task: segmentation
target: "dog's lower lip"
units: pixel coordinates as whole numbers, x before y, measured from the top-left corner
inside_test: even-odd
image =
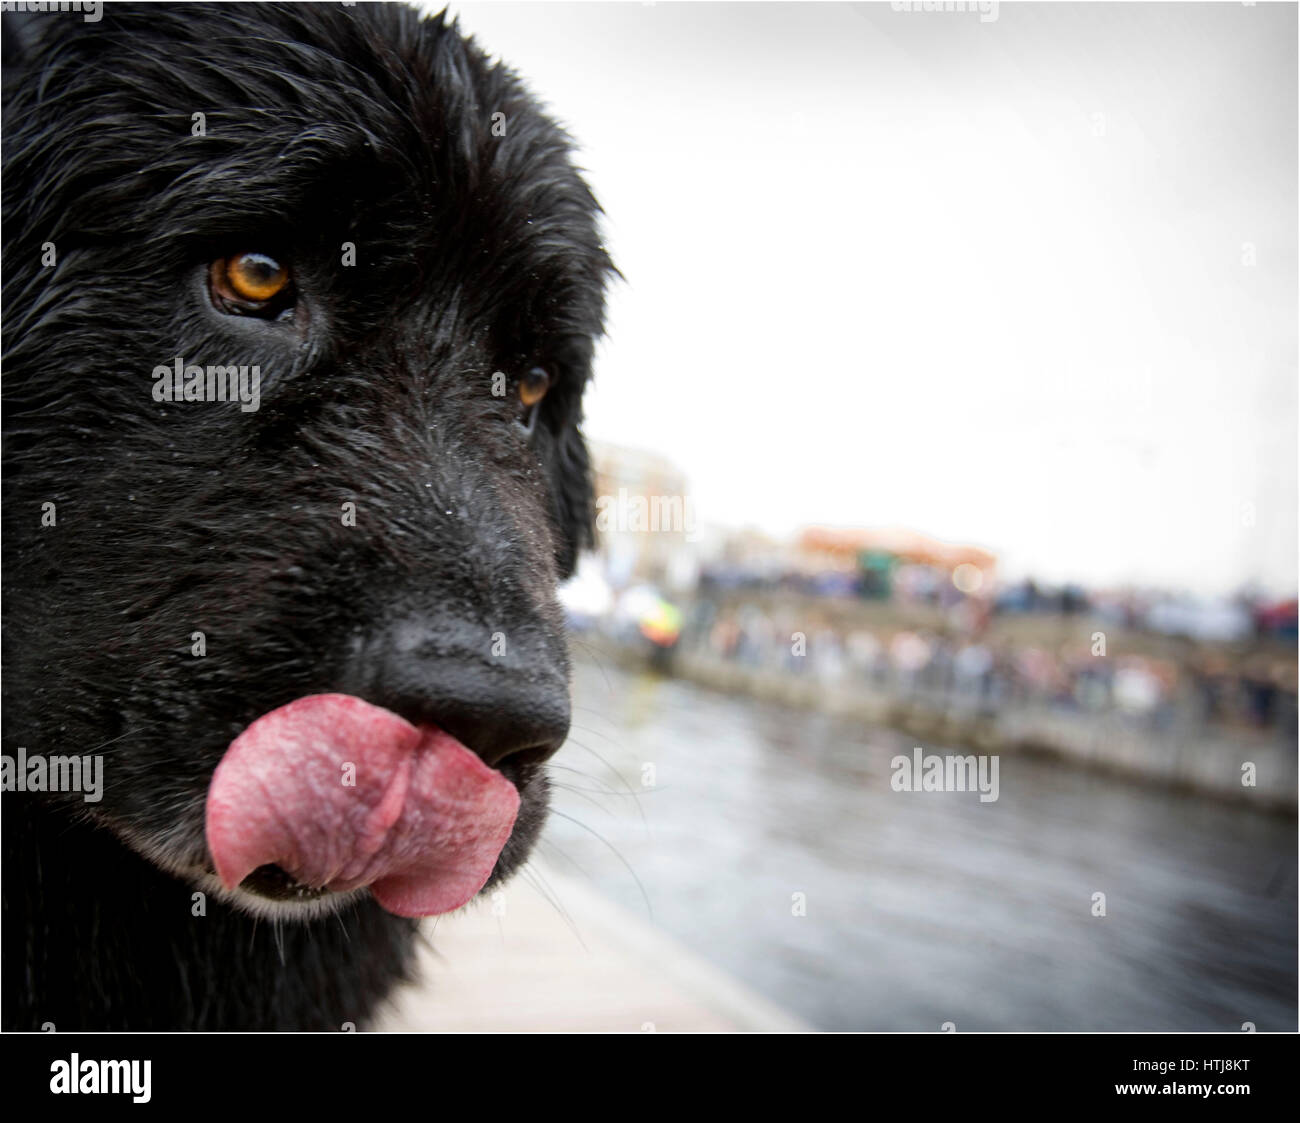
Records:
[[[282,901],[295,900],[315,900],[327,895],[332,891],[325,887],[312,887],[299,882],[277,865],[269,864],[257,868],[240,883],[240,888],[272,900]]]

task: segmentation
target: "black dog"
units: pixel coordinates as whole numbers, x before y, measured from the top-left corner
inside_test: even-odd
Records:
[[[555,589],[589,534],[591,493],[579,412],[611,266],[599,239],[596,203],[571,163],[569,142],[516,79],[443,20],[384,5],[106,5],[98,23],[71,12],[32,14],[6,29],[4,131],[4,757],[4,1021],[7,1028],[324,1028],[362,1023],[409,969],[417,916],[448,910],[520,868],[546,814],[545,760],[567,736],[568,662]]]

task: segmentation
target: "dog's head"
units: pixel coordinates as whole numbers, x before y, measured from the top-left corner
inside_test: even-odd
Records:
[[[63,796],[157,863],[254,910],[311,913],[387,878],[394,912],[440,911],[412,863],[441,861],[468,886],[455,849],[501,878],[522,862],[546,812],[544,761],[567,735],[569,712],[565,642],[555,591],[590,531],[589,462],[577,424],[611,266],[599,238],[596,203],[571,162],[569,141],[518,81],[443,20],[384,5],[107,5],[100,23],[67,12],[36,15],[6,46],[4,311],[6,752],[103,755],[103,800]],[[244,862],[285,851],[244,879]],[[241,832],[261,841],[233,857]]]

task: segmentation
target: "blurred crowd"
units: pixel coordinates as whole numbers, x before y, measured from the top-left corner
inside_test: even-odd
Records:
[[[1072,584],[1049,586],[1027,579],[1001,586],[992,597],[973,597],[959,590],[940,568],[925,565],[901,565],[893,572],[888,590],[875,587],[872,573],[830,572],[811,574],[792,572],[765,572],[752,566],[714,566],[700,573],[698,591],[707,598],[738,591],[750,593],[776,592],[815,597],[843,597],[868,600],[884,599],[901,606],[926,606],[950,609],[964,604],[981,606],[989,614],[1092,615],[1104,621],[1137,630],[1201,640],[1228,641],[1269,638],[1295,642],[1297,635],[1297,600],[1272,598],[1246,591],[1233,598],[1203,598],[1161,590],[1139,589],[1096,591]]]
[[[1203,597],[1157,589],[1094,590],[1075,585],[1048,586],[1031,580],[1002,582],[968,564],[926,563],[861,554],[856,565],[800,567],[752,553],[740,560],[706,563],[687,581],[631,580],[608,560],[589,554],[563,593],[574,634],[594,631],[626,648],[639,649],[666,672],[681,652],[718,659],[744,667],[808,677],[837,688],[874,690],[890,697],[991,715],[1014,707],[1041,707],[1087,715],[1108,714],[1148,729],[1180,732],[1206,726],[1273,731],[1294,741],[1297,727],[1297,602],[1244,591],[1233,597]]]
[[[751,667],[817,677],[829,683],[851,685],[855,680],[903,698],[917,697],[993,713],[1007,706],[1039,705],[1088,713],[1114,712],[1157,729],[1189,722],[1271,729],[1295,737],[1298,698],[1294,665],[1270,651],[1232,652],[1207,644],[1190,645],[1180,658],[1108,653],[1104,644],[1082,629],[1078,641],[1057,645],[1017,642],[982,621],[965,635],[903,627],[888,631],[841,625],[828,612],[809,630],[806,604],[767,608],[757,602],[700,598],[688,615],[680,643],[682,650],[703,653]]]

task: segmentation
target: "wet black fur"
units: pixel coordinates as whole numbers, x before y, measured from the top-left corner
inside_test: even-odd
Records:
[[[160,870],[120,840],[129,836],[204,857],[202,806],[212,771],[230,740],[258,715],[305,694],[358,688],[356,655],[394,620],[449,615],[459,638],[505,632],[514,664],[568,673],[554,585],[571,570],[591,520],[587,454],[577,425],[610,266],[599,240],[595,202],[571,163],[568,141],[509,70],[493,64],[451,25],[394,5],[106,5],[99,24],[72,13],[29,15],[20,33],[7,24],[4,118],[4,752],[105,754],[104,801],[4,794],[4,1024],[6,1028],[336,1028],[365,1021],[410,966],[414,927],[370,902],[311,923],[260,923],[209,898],[206,918],[191,916],[192,884]],[[207,298],[208,263],[247,248],[290,259],[308,319],[289,325],[221,315]],[[260,364],[262,408],[152,400],[152,369],[179,356],[193,364]],[[529,443],[517,428],[515,399],[492,396],[492,372],[517,373],[544,362],[558,374]],[[545,814],[544,775],[524,770],[521,820],[498,866],[498,879],[518,868]],[[340,266],[343,242],[356,244],[357,267]],[[357,527],[341,524],[346,501],[357,503]],[[206,114],[206,137],[192,136],[193,113]],[[41,526],[43,503],[55,503],[56,526]],[[196,631],[206,633],[207,656],[191,654]],[[57,265],[41,266],[44,244],[54,243]],[[496,112],[505,114],[506,136],[491,133]]]

